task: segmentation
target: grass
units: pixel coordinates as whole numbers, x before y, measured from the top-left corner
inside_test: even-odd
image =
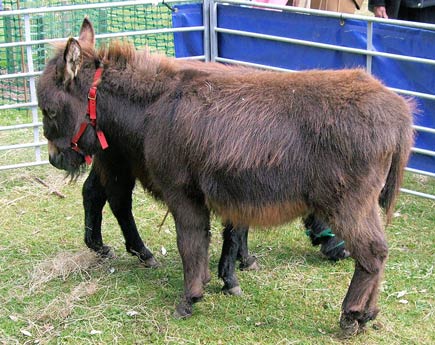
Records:
[[[62,173],[48,166],[6,172],[0,175],[0,206],[2,211],[0,229],[0,344],[41,343],[106,344],[110,343],[205,344],[435,344],[434,322],[435,286],[434,281],[435,203],[429,200],[401,194],[393,224],[387,230],[390,246],[390,254],[380,297],[381,312],[377,320],[369,326],[366,333],[344,342],[337,337],[339,310],[353,271],[351,259],[336,264],[323,260],[317,248],[310,247],[299,222],[277,229],[257,230],[250,232],[250,249],[259,258],[261,271],[238,273],[244,293],[243,297],[231,297],[220,294],[221,284],[216,274],[221,245],[219,220],[213,220],[210,264],[213,275],[203,301],[195,306],[193,316],[186,320],[176,320],[171,316],[182,289],[182,269],[176,245],[174,225],[170,216],[160,231],[158,228],[167,210],[138,189],[134,192],[134,211],[142,237],[161,263],[159,269],[147,269],[125,251],[118,224],[107,207],[104,212],[103,234],[106,242],[114,248],[117,258],[102,261],[86,250],[83,241],[83,213],[81,201],[81,187],[84,177],[73,185],[65,180]],[[435,191],[435,181],[409,175],[406,182],[411,188]],[[35,178],[41,178],[50,188],[38,183]],[[168,253],[164,256],[161,251],[163,246]],[[53,190],[65,196],[61,199]]]

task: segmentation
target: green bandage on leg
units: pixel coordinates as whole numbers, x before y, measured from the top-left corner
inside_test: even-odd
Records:
[[[316,239],[318,239],[328,237],[335,237],[335,235],[329,227],[318,234],[316,234],[312,233],[311,229],[307,229],[306,231],[306,235],[309,236],[313,235]]]
[[[343,239],[342,241],[341,241],[335,245],[335,246],[330,249],[331,250],[333,250],[341,246],[344,246],[344,242],[345,243]]]

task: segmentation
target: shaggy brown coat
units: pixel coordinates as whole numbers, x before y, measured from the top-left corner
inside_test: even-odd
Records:
[[[57,167],[72,171],[77,169],[84,159],[70,148],[70,142],[86,112],[86,98],[96,67],[102,63],[104,70],[98,90],[98,127],[104,131],[110,146],[105,152],[100,149],[94,130],[89,127],[79,144],[84,154],[94,154],[102,167],[100,173],[102,177],[123,165],[150,191],[166,203],[174,217],[177,230],[177,242],[183,263],[185,283],[184,298],[177,307],[179,317],[192,314],[192,304],[203,296],[203,285],[208,279],[209,212],[216,212],[224,222],[240,226],[267,226],[281,224],[310,213],[331,225],[337,235],[344,239],[356,262],[355,273],[342,307],[341,326],[349,335],[377,315],[378,286],[388,252],[379,211],[378,201],[390,218],[413,140],[412,115],[408,103],[361,70],[313,71],[294,73],[281,73],[244,68],[181,62],[161,56],[136,51],[129,44],[115,44],[95,51],[92,25],[85,19],[78,42],[70,38],[66,48],[48,63],[38,85],[38,100],[44,114],[44,132],[51,145],[50,160]]]

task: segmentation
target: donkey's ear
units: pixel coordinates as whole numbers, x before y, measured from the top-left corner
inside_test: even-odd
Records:
[[[92,24],[89,19],[85,17],[82,24],[79,35],[79,41],[82,43],[90,45],[92,47],[96,46],[95,45],[95,32]]]
[[[80,45],[78,41],[71,37],[68,41],[64,52],[65,70],[64,81],[67,82],[73,80],[76,76],[80,68],[82,61],[82,54]]]

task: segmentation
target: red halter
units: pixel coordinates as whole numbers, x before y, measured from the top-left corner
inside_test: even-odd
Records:
[[[89,116],[90,122],[86,121],[82,122],[79,129],[77,133],[73,138],[71,142],[71,148],[75,151],[81,153],[81,151],[78,146],[78,142],[85,131],[88,125],[90,125],[95,128],[96,128],[96,116],[97,114],[96,109],[96,105],[97,87],[104,68],[100,67],[96,71],[94,77],[93,82],[89,91],[88,96],[88,100],[87,115]],[[96,132],[98,138],[101,146],[103,150],[107,148],[108,144],[104,134],[100,129],[96,129]],[[86,164],[90,165],[92,161],[92,157],[90,155],[86,155],[85,158]]]

